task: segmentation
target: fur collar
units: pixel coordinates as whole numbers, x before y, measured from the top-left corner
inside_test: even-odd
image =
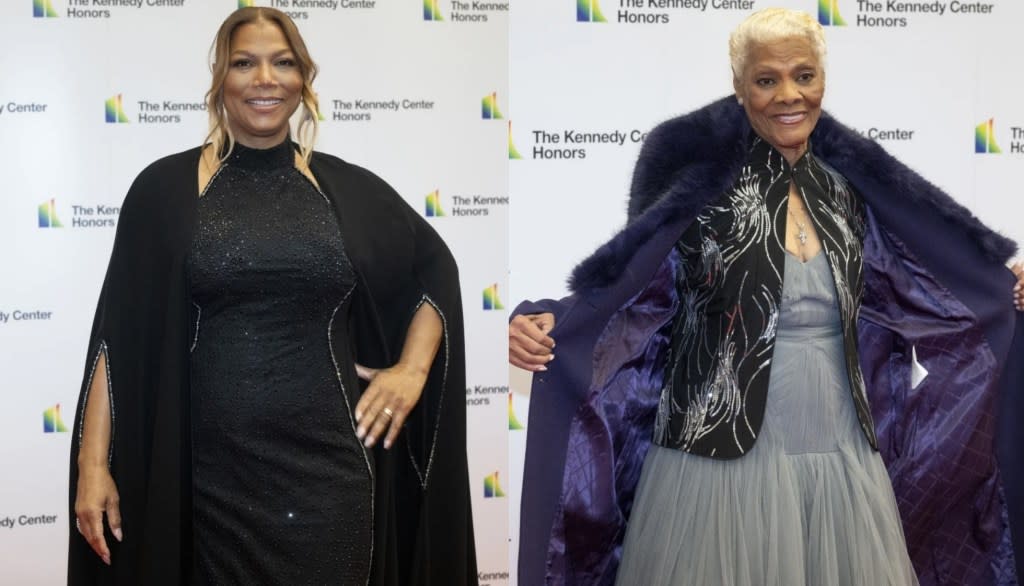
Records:
[[[664,122],[649,133],[635,167],[629,201],[627,226],[575,268],[569,281],[570,289],[579,292],[611,285],[624,271],[638,247],[659,229],[681,217],[692,218],[712,199],[731,187],[745,162],[748,139],[752,131],[743,109],[730,95],[693,112]],[[964,230],[988,258],[1003,263],[1016,252],[1016,243],[987,228],[968,210],[938,188],[888,154],[879,144],[860,135],[823,112],[811,137],[814,154],[835,168],[861,190],[861,178],[871,178],[879,193],[865,194],[869,205],[877,205],[890,197],[910,198],[914,203],[937,213],[944,219]]]

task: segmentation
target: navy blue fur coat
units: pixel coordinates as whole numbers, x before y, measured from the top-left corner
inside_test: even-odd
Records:
[[[842,173],[861,195],[869,209],[869,227],[865,242],[865,296],[860,315],[859,349],[882,451],[899,503],[910,553],[922,584],[1016,584],[1015,559],[1024,559],[1023,537],[1012,542],[1009,527],[1024,527],[1024,459],[1011,447],[1024,445],[1022,389],[1024,368],[1017,364],[1024,348],[1024,323],[1011,304],[1012,275],[1003,264],[1016,250],[1015,243],[985,227],[967,209],[870,141],[823,113],[810,140],[815,155]],[[658,126],[647,138],[634,172],[626,226],[572,271],[570,298],[523,303],[515,313],[555,312],[558,359],[534,377],[521,514],[519,577],[521,584],[613,584],[639,471],[648,448],[662,373],[656,359],[636,360],[638,356],[661,357],[668,340],[658,334],[658,324],[638,325],[644,309],[671,305],[672,277],[666,258],[670,249],[701,208],[731,186],[744,162],[750,127],[742,108],[730,97]],[[910,388],[910,356],[912,348],[931,374],[920,386]],[[651,381],[642,389],[621,384],[624,379]],[[616,376],[632,368],[630,377]]]

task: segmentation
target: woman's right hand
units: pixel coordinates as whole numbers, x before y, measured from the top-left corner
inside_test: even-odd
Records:
[[[540,313],[540,314],[518,315],[511,320],[509,326],[509,362],[513,365],[528,371],[535,372],[548,370],[545,365],[555,358],[552,352],[556,342],[547,334],[554,328],[555,322],[554,313]]]
[[[118,541],[122,541],[121,518],[119,507],[119,496],[115,483],[106,466],[102,465],[79,466],[77,491],[75,504],[76,522],[79,531],[93,549],[107,565],[111,565],[111,554],[104,537],[103,518],[105,513],[112,533]]]

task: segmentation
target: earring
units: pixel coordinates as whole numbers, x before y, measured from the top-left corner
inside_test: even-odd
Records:
[[[743,105],[743,99],[742,97],[738,97],[737,100],[739,105]]]

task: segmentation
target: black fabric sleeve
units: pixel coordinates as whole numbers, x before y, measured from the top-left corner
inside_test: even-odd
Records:
[[[473,584],[477,582],[466,448],[465,363],[464,323],[458,270],[454,257],[443,240],[428,223],[408,206],[403,206],[413,233],[415,248],[413,273],[418,299],[412,308],[406,309],[408,321],[423,304],[429,304],[440,316],[443,327],[443,337],[419,403],[407,421],[405,436],[409,458],[421,487],[419,513],[421,526],[413,558],[424,568],[423,584]]]
[[[191,479],[188,461],[187,344],[189,316],[184,261],[194,215],[197,149],[156,161],[140,174],[132,184],[121,207],[113,247],[98,302],[88,345],[84,375],[75,415],[69,465],[69,539],[68,584],[176,584],[180,581],[186,547],[182,541],[190,538],[188,500]],[[106,376],[112,417],[109,469],[119,493],[124,541],[116,541],[106,526],[106,541],[111,550],[112,566],[105,566],[74,527],[74,510],[78,481],[78,459],[85,407],[100,352],[107,358]],[[160,550],[159,556],[145,554]]]

